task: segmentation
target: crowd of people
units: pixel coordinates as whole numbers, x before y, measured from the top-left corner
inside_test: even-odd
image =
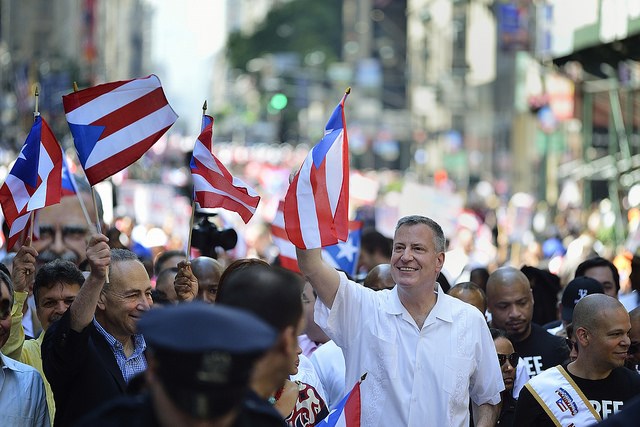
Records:
[[[315,426],[327,419],[355,384],[361,384],[357,416],[362,426],[550,426],[625,425],[640,409],[640,309],[636,292],[621,294],[619,270],[608,258],[585,256],[568,283],[541,265],[479,265],[472,263],[473,233],[457,233],[458,244],[447,239],[440,225],[426,216],[407,216],[398,220],[392,240],[373,230],[363,232],[359,276],[353,277],[328,265],[319,249],[297,250],[298,274],[258,258],[216,259],[170,250],[157,254],[151,267],[134,252],[88,225],[77,196],[64,196],[61,204],[43,208],[38,216],[39,239],[26,238],[0,265],[0,426]],[[100,204],[94,205],[90,194],[81,191],[90,218],[101,217]],[[629,275],[633,289],[640,289],[638,270]]]

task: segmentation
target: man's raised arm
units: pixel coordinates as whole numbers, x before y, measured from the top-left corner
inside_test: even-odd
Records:
[[[90,239],[87,249],[87,257],[90,267],[90,273],[69,309],[70,313],[70,325],[71,329],[77,332],[82,332],[91,322],[94,316],[99,297],[104,285],[107,274],[107,269],[110,263],[110,249],[107,243],[108,238],[101,234],[94,234]]]
[[[329,309],[332,307],[340,282],[340,277],[337,271],[325,262],[322,258],[321,249],[310,249],[304,250],[300,249],[296,249],[297,255],[298,265],[302,273],[310,283],[320,299]]]

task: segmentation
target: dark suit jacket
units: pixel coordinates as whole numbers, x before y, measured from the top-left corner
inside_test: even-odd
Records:
[[[70,330],[70,310],[67,311],[60,320],[50,325],[46,332],[42,346],[43,369],[53,391],[56,407],[54,426],[71,426],[81,417],[107,401],[124,394],[127,386],[112,351],[104,337],[99,333],[92,322],[80,333]]]

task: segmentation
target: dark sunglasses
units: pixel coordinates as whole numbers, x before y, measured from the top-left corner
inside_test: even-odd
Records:
[[[511,366],[515,368],[518,365],[519,355],[515,352],[508,355],[499,353],[497,354],[500,366],[503,366],[507,360],[508,360]]]

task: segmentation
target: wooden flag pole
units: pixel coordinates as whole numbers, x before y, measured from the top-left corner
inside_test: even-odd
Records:
[[[102,234],[102,230],[97,201],[96,192],[95,188],[91,184],[91,192],[94,209],[96,215],[96,219],[95,228],[98,234]],[[86,208],[83,201],[81,199],[80,193],[76,191],[79,200],[84,212],[86,213],[86,218],[90,225],[91,225],[89,216],[86,212]],[[106,272],[105,283],[110,284],[109,275],[109,268],[107,265]],[[79,88],[78,87],[77,82],[73,81],[73,88],[74,92],[78,92]]]
[[[196,207],[195,192],[195,187],[193,191],[192,203],[191,208],[192,206],[192,211],[190,221],[187,246],[186,256],[186,260],[190,262],[191,256],[191,241]],[[207,108],[207,101],[205,100],[202,107],[202,111],[201,132],[204,124],[204,116],[206,112]]]
[[[93,225],[92,223],[85,204],[83,199],[81,195],[77,189],[77,187],[75,183],[71,183],[74,185],[75,192],[79,202],[88,226],[90,227]],[[74,92],[78,92],[79,90],[77,83],[74,80],[73,84],[73,88]],[[71,171],[68,171],[70,175],[71,175]],[[96,209],[96,213],[98,212]]]

